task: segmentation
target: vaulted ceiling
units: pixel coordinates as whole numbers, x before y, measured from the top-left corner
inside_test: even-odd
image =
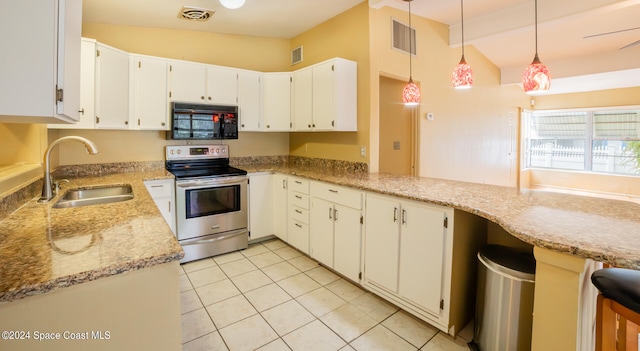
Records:
[[[538,50],[541,59],[551,70],[553,81],[551,93],[558,93],[640,86],[640,0],[538,0]],[[232,34],[286,38],[291,38],[365,1],[359,0],[248,0],[242,8],[234,10],[225,9],[217,0],[190,0],[188,4],[180,0],[159,1],[155,0],[83,0],[83,21],[91,22],[204,31]],[[518,84],[524,69],[531,61],[535,52],[534,0],[464,0],[464,23],[465,45],[472,45],[501,69],[501,84]],[[460,2],[453,0],[412,0],[412,13],[450,26],[450,46],[459,47],[461,43]],[[202,23],[194,23],[177,18],[183,4],[215,10],[212,20]],[[403,0],[368,0],[370,6],[377,9],[386,6],[407,10],[409,4]]]

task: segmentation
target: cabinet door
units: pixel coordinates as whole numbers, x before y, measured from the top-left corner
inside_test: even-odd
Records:
[[[249,174],[249,224],[250,240],[258,239],[273,234],[273,195],[272,174],[264,173],[259,174]]]
[[[206,88],[206,66],[202,64],[183,62],[172,62],[170,65],[170,83],[171,87],[170,92],[170,97],[171,101],[186,102],[203,103],[205,102]]]
[[[441,297],[444,243],[444,224],[445,213],[432,206],[409,202],[402,202],[401,233],[399,295],[436,314],[439,314]]]
[[[206,87],[207,85],[207,98],[206,103],[228,105],[238,105],[238,72],[236,69],[219,66],[207,66]]]
[[[0,1],[0,29],[3,33],[0,37],[0,45],[2,49],[0,69],[0,121],[14,123],[55,123],[60,120],[73,123],[78,120],[80,85],[80,44],[82,1],[78,0],[64,1]],[[57,99],[56,88],[63,89],[61,102]]]
[[[129,54],[123,51],[97,43],[96,72],[96,128],[119,129],[128,129],[129,119]]]
[[[285,242],[288,241],[287,234],[287,199],[288,195],[287,188],[287,176],[280,174],[274,174],[272,183],[273,187],[273,229],[275,235]]]
[[[365,277],[367,281],[379,286],[387,289],[392,292],[397,292],[399,253],[399,225],[400,205],[398,201],[385,197],[367,194],[366,207],[365,266]]]
[[[240,71],[238,74],[238,102],[240,125],[240,131],[258,131],[262,129],[260,121],[261,117],[261,79],[262,73],[251,71]]]
[[[334,247],[333,268],[337,271],[353,281],[359,281],[361,258],[361,236],[362,230],[361,215],[361,211],[348,207],[337,204],[334,204]]]
[[[296,71],[293,74],[292,97],[292,131],[312,131],[312,106],[313,101],[312,90],[312,82],[313,74],[311,68],[307,68]]]
[[[81,44],[80,79],[80,108],[79,112],[80,118],[78,122],[73,124],[49,124],[47,128],[54,129],[95,129],[95,72],[96,50],[96,40],[83,38]]]
[[[269,131],[289,131],[291,123],[291,73],[287,72],[273,72],[264,74],[262,82],[263,100],[263,111],[262,109],[264,129],[262,130]]]
[[[173,179],[167,179],[165,180],[159,180],[145,181],[145,186],[155,203],[163,217],[175,235],[175,190],[174,185],[175,183]]]
[[[334,267],[334,208],[333,203],[315,197],[311,198],[310,213],[310,256],[319,261],[332,268]]]
[[[132,97],[133,101],[133,114],[132,118],[133,128],[152,130],[168,130],[168,102],[167,98],[168,92],[167,82],[168,78],[168,64],[165,60],[141,56],[134,56],[132,60],[133,65],[132,69],[133,79],[134,80]]]
[[[329,61],[317,65],[313,67],[313,79],[312,90],[313,110],[312,114],[313,118],[312,126],[314,130],[319,131],[333,130],[334,119],[335,115],[335,108],[334,69],[333,61]]]

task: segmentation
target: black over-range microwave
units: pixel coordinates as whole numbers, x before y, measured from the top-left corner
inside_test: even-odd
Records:
[[[167,132],[167,139],[189,140],[238,139],[238,121],[239,115],[237,106],[226,106],[173,102],[171,114],[171,130]]]

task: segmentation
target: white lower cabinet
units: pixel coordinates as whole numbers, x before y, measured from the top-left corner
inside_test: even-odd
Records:
[[[175,182],[173,179],[163,179],[159,180],[150,180],[144,182],[146,188],[163,217],[175,235],[176,231],[175,205],[174,203],[175,195],[175,190],[174,186]]]
[[[287,176],[282,174],[277,173],[272,176],[273,196],[272,206],[273,210],[273,230],[275,235],[283,241],[288,242],[287,213],[288,215],[287,199],[288,195],[287,188]]]
[[[356,282],[360,281],[361,263],[362,213],[362,192],[357,191],[325,183],[312,181],[310,185],[310,256],[348,278]]]
[[[366,202],[366,231],[364,255],[364,282],[365,286],[423,318],[441,325],[441,329],[447,330],[449,313],[449,295],[451,279],[451,271],[453,228],[453,210],[449,208],[406,200],[393,197],[367,193]]]
[[[259,173],[249,173],[249,185],[248,189],[249,207],[249,240],[254,240],[263,238],[273,234],[273,208],[272,204],[273,198],[272,173],[261,172]]]

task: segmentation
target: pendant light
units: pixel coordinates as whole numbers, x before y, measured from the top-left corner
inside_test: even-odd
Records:
[[[245,2],[245,0],[219,0],[223,7],[230,9],[237,9],[243,6]]]
[[[536,95],[545,93],[549,91],[551,82],[551,79],[548,68],[540,61],[538,54],[538,27],[537,4],[537,0],[535,0],[535,49],[536,49],[534,58],[532,62],[525,70],[522,77],[522,82],[525,93],[532,95]]]
[[[473,83],[473,72],[470,65],[466,62],[464,54],[464,21],[463,0],[461,0],[461,18],[462,40],[462,54],[461,59],[457,66],[454,69],[452,76],[452,83],[455,89],[459,89],[459,90],[471,88]]]
[[[420,88],[413,82],[412,77],[412,64],[413,46],[412,48],[413,41],[412,34],[413,30],[411,26],[411,0],[403,0],[409,3],[409,20],[410,48],[409,52],[410,64],[410,77],[408,82],[404,88],[402,93],[403,103],[407,106],[414,106],[419,104],[421,100],[421,95]]]

